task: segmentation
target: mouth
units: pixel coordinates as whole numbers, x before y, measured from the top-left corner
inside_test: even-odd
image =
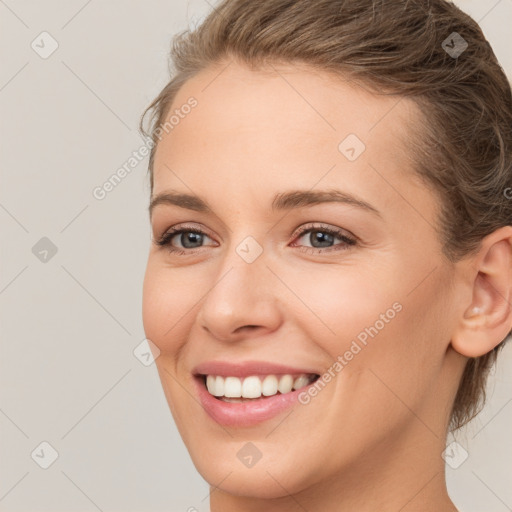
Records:
[[[260,362],[228,363],[215,361],[202,364],[193,369],[192,374],[199,400],[208,416],[220,425],[231,427],[250,427],[275,417],[299,402],[299,394],[304,392],[320,378],[320,374],[311,369],[302,369],[269,363]]]
[[[277,395],[285,395],[301,389],[315,382],[320,376],[314,373],[306,373],[294,374],[288,373],[283,374],[252,375],[242,378],[235,376],[226,376],[207,374],[209,375],[201,374],[195,376],[201,380],[208,393],[216,399],[229,403],[238,403],[249,402],[257,400],[264,400]]]

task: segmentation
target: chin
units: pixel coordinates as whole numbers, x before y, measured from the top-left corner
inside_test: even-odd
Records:
[[[187,445],[192,460],[199,474],[213,487],[217,487],[223,492],[235,496],[244,496],[252,498],[273,499],[289,496],[307,488],[311,485],[315,473],[311,467],[308,471],[305,461],[300,462],[300,453],[295,457],[291,456],[288,447],[283,447],[283,451],[266,449],[268,456],[263,455],[252,467],[246,467],[237,454],[248,443],[233,440],[232,442],[226,442],[220,447],[208,449],[203,441],[194,446]]]
[[[249,498],[272,499],[276,499],[288,496],[299,492],[306,487],[305,483],[301,485],[301,481],[306,480],[305,476],[303,478],[295,472],[291,476],[289,468],[275,469],[268,472],[265,467],[246,469],[232,468],[227,471],[220,471],[211,465],[206,468],[204,464],[200,467],[196,466],[202,477],[213,487],[217,487],[225,493],[235,496],[244,496]]]

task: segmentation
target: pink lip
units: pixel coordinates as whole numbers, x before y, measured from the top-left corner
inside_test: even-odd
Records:
[[[192,371],[192,375],[198,375],[233,376],[241,378],[256,375],[269,375],[290,374],[294,375],[299,374],[320,374],[317,370],[309,368],[298,368],[261,361],[249,361],[238,363],[231,363],[223,361],[212,361],[198,364]]]
[[[285,394],[279,394],[249,402],[233,403],[225,402],[214,397],[207,390],[202,377],[195,377],[194,379],[199,397],[201,403],[207,414],[215,421],[223,426],[232,427],[249,427],[270,419],[274,417],[295,404],[298,400],[298,395],[309,387],[308,386]]]
[[[216,422],[226,427],[249,427],[272,418],[294,405],[298,400],[299,393],[305,391],[309,386],[288,393],[271,396],[248,402],[234,403],[225,402],[211,395],[206,388],[203,375],[207,375],[245,377],[254,375],[307,374],[320,374],[310,368],[299,368],[258,361],[252,361],[240,363],[230,363],[222,361],[212,361],[199,364],[193,371],[195,384],[200,401],[207,414]]]

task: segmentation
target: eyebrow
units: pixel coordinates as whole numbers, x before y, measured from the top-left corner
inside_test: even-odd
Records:
[[[280,210],[279,211],[316,205],[324,203],[335,202],[346,204],[368,212],[380,217],[380,212],[373,206],[367,202],[348,193],[337,190],[314,191],[306,190],[296,190],[276,194],[271,204],[272,211]],[[195,195],[181,193],[169,190],[153,197],[149,206],[150,217],[156,206],[164,204],[177,206],[182,208],[205,213],[214,213],[205,200]]]

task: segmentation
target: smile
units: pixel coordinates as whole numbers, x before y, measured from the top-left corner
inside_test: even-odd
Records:
[[[298,395],[316,382],[320,375],[312,368],[295,368],[262,362],[231,363],[215,361],[198,365],[193,371],[194,380],[197,394],[200,402],[208,416],[220,425],[231,427],[250,427],[275,417],[298,402]]]
[[[207,375],[205,381],[208,392],[213,396],[218,398],[223,401],[233,403],[273,396],[278,394],[286,394],[302,388],[315,381],[318,375],[314,374],[302,374],[298,375],[286,374],[281,376],[272,374],[264,376],[249,376],[242,379],[234,376],[221,377],[221,376]]]

